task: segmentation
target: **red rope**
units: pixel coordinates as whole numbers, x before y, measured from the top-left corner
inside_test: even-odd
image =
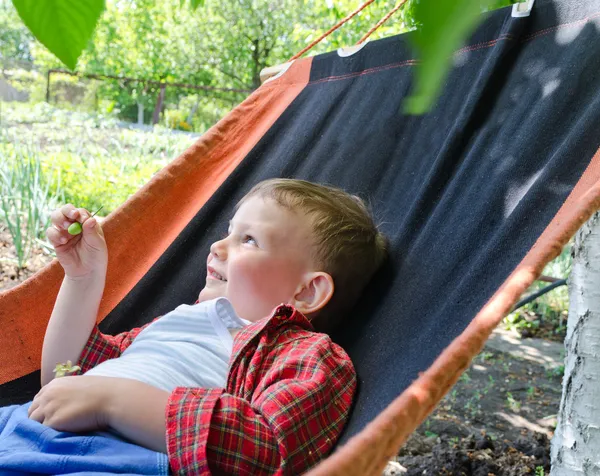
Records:
[[[296,59],[302,56],[302,55],[313,47],[334,31],[340,27],[370,4],[374,2],[374,0],[368,0],[355,11],[343,19],[337,24],[325,33],[315,40],[301,51],[288,60],[288,62]]]
[[[376,30],[384,23],[399,9],[405,4],[407,0],[402,0],[383,18],[372,28],[357,42],[357,45],[362,43],[363,42]]]

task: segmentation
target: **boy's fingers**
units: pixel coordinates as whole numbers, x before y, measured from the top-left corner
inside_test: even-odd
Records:
[[[61,231],[53,227],[51,227],[46,230],[46,235],[51,244],[55,247],[67,243],[68,239]]]
[[[63,215],[67,218],[73,220],[77,219],[79,215],[78,214],[78,209],[77,209],[71,204],[67,204],[63,206],[62,206],[60,210]]]
[[[101,226],[95,217],[91,217],[87,219],[83,225],[83,231],[86,235],[94,240],[98,239],[101,240],[97,242],[97,245],[103,241],[104,237],[103,231]]]
[[[42,424],[45,418],[43,411],[38,407],[37,407],[28,415],[30,419],[36,421]]]
[[[54,210],[51,214],[51,221],[52,225],[53,225],[59,229],[64,229],[68,228],[69,224],[71,223],[63,213],[61,208],[56,210]]]
[[[78,220],[80,223],[84,223],[91,215],[85,208],[78,208],[76,210],[78,214]]]

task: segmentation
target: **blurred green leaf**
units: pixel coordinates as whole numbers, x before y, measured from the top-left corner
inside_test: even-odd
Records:
[[[190,6],[192,10],[196,10],[199,6],[204,6],[205,2],[205,0],[190,0]],[[180,0],[180,7],[183,7],[187,0]]]
[[[105,6],[104,0],[13,0],[13,3],[21,18],[33,35],[69,68],[73,70],[81,53],[91,37],[97,22]]]
[[[482,11],[490,7],[496,0],[420,0],[414,7],[414,19],[419,28],[410,38],[418,52],[420,62],[415,69],[415,87],[411,96],[405,100],[404,112],[410,114],[423,114],[430,110],[438,96],[443,82],[449,70],[453,53],[459,48],[475,28],[481,19]]]

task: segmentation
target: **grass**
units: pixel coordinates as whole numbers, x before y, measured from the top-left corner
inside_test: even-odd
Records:
[[[114,117],[63,110],[46,104],[2,103],[0,125],[0,220],[8,229],[17,253],[18,270],[24,267],[33,246],[49,246],[44,233],[50,222],[50,211],[67,202],[92,211],[104,205],[102,214],[106,215],[123,203],[156,173],[193,143],[199,135],[181,133],[160,127],[147,131],[122,126]]]

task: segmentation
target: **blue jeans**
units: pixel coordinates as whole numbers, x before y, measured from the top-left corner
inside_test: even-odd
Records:
[[[39,474],[100,475],[108,474],[151,475],[169,475],[169,467],[167,455],[137,445],[106,432],[95,432],[82,434],[57,431],[29,418],[27,412],[31,402],[21,405],[14,405],[0,408],[0,476],[14,476],[34,473]]]

